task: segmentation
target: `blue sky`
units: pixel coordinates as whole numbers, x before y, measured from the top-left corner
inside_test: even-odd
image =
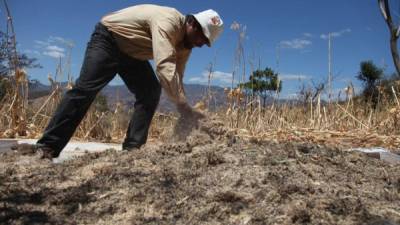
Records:
[[[379,66],[386,68],[385,73],[392,74],[394,69],[389,46],[389,32],[381,14],[376,0],[301,0],[261,1],[249,0],[245,1],[219,0],[186,1],[180,0],[160,1],[98,0],[70,0],[66,1],[56,0],[12,0],[8,2],[14,21],[14,25],[18,43],[18,50],[38,59],[44,68],[27,70],[31,79],[37,79],[46,84],[48,74],[55,74],[60,55],[64,64],[68,53],[68,42],[74,43],[71,54],[71,70],[74,80],[78,77],[87,42],[95,25],[104,14],[136,4],[151,3],[174,7],[184,14],[193,13],[211,8],[219,12],[225,24],[225,30],[212,48],[205,47],[194,50],[186,68],[185,83],[206,83],[206,69],[211,62],[215,63],[213,85],[230,86],[238,37],[238,33],[229,28],[234,21],[246,27],[246,36],[244,40],[244,53],[246,61],[246,72],[248,76],[251,60],[257,68],[260,60],[261,68],[270,67],[279,72],[283,83],[282,97],[294,96],[298,91],[301,84],[311,84],[325,81],[328,73],[328,42],[325,35],[332,32],[332,69],[335,77],[333,87],[335,91],[342,89],[351,81],[357,88],[361,85],[355,78],[362,60],[372,60]],[[4,5],[0,4],[1,16],[0,29],[4,31],[6,25]],[[394,11],[399,12],[399,1],[391,1]],[[279,45],[279,67],[277,67],[277,49]],[[120,84],[121,80],[115,79],[111,84]],[[393,12],[394,19],[399,20],[399,15]],[[65,74],[62,80],[66,80]]]

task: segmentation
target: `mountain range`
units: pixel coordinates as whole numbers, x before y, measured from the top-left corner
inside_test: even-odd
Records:
[[[134,106],[135,100],[134,94],[131,93],[125,85],[108,85],[99,93],[106,96],[108,105],[112,110],[119,100],[125,107],[129,108]],[[188,100],[189,104],[193,105],[202,100],[204,100],[207,93],[208,86],[204,85],[196,84],[184,84],[185,93]],[[224,92],[224,88],[216,86],[211,86],[210,91],[212,94],[211,100],[209,104],[209,109],[213,110],[217,108],[225,106],[227,102],[226,95]],[[34,81],[29,83],[29,99],[33,100],[50,94],[52,89],[50,85],[43,84],[38,81]],[[168,112],[175,111],[174,104],[170,101],[168,99],[164,93],[163,93],[161,97],[159,105],[158,110],[162,112]],[[66,87],[66,82],[59,83],[62,87]]]

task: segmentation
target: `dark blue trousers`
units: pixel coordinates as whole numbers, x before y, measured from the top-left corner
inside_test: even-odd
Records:
[[[123,144],[123,148],[139,147],[145,143],[147,139],[149,127],[159,101],[161,93],[161,87],[157,78],[149,62],[135,59],[124,54],[120,51],[111,32],[103,25],[99,23],[96,27],[87,46],[84,60],[79,77],[76,81],[75,86],[70,90],[66,92],[56,110],[41,138],[37,144],[49,147],[55,151],[57,157],[73,135],[77,127],[85,115],[98,92],[112,80],[118,73],[130,91],[135,94],[136,100],[134,107],[134,111]]]

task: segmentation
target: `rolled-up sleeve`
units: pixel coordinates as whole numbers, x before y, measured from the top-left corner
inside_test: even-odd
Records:
[[[174,36],[174,32],[176,32],[176,28],[170,23],[164,21],[159,23],[155,23],[151,25],[152,38],[153,56],[155,64],[157,76],[158,76],[160,83],[167,95],[173,102],[178,103],[182,103],[186,102],[186,98],[184,92],[182,80],[184,67],[182,64],[181,60],[176,51],[176,39]]]

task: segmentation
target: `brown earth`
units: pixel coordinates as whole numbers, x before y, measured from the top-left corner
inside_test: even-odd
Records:
[[[149,144],[137,151],[124,153],[113,151],[90,154],[58,164],[36,158],[28,154],[19,152],[11,152],[0,155],[0,224],[376,224],[400,224],[400,166],[389,165],[377,159],[369,158],[359,153],[345,151],[339,147],[331,147],[308,143],[281,143],[239,138],[215,119],[190,134],[185,141],[174,143],[165,142]]]

